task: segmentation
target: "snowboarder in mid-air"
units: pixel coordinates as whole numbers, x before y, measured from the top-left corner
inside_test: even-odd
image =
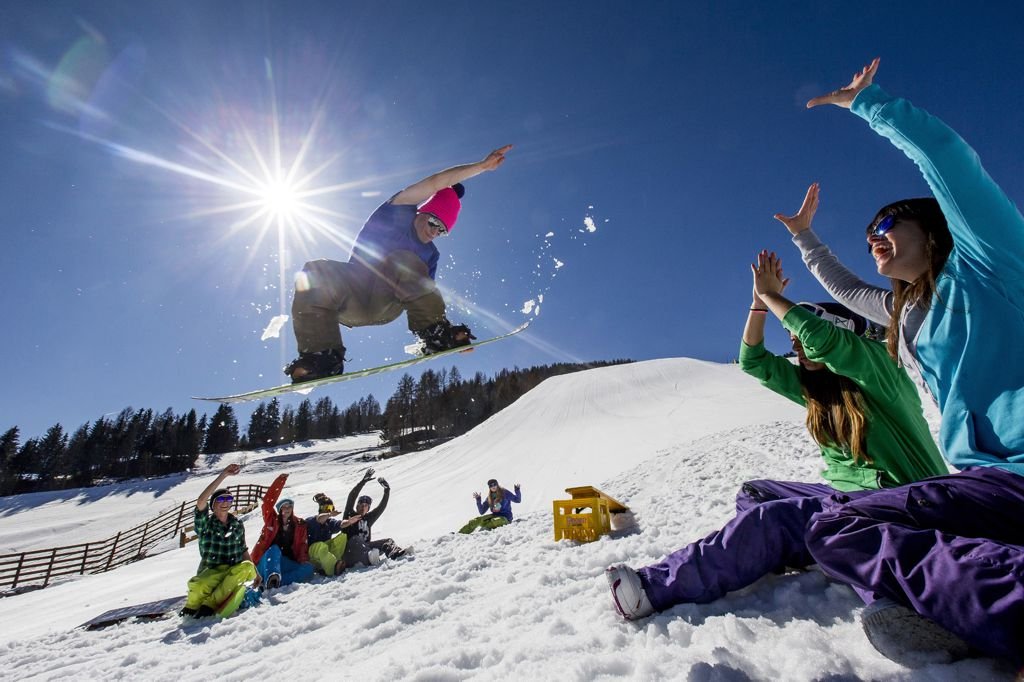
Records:
[[[483,160],[442,170],[400,191],[377,208],[367,220],[354,241],[348,263],[324,259],[307,262],[296,278],[291,318],[300,356],[283,369],[295,384],[344,373],[345,350],[338,324],[353,327],[386,324],[406,311],[409,329],[422,340],[424,352],[428,354],[467,345],[475,338],[467,325],[451,325],[445,314],[445,303],[434,281],[439,255],[434,239],[451,233],[458,216],[464,191],[462,181],[500,167],[512,145],[507,145],[491,152]]]

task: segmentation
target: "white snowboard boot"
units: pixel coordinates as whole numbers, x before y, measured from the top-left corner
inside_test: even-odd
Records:
[[[613,603],[617,612],[626,620],[636,620],[644,618],[653,614],[654,610],[646,594],[639,576],[633,569],[625,565],[619,565],[606,568],[606,577],[612,593]]]

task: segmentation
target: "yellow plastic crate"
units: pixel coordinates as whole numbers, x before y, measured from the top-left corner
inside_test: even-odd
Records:
[[[553,501],[554,524],[554,540],[568,539],[583,542],[594,541],[611,530],[611,514],[628,511],[627,507],[594,487],[588,486],[566,488],[572,499]]]

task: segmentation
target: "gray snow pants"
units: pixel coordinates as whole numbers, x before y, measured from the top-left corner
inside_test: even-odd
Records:
[[[445,316],[445,304],[423,261],[411,251],[394,251],[377,266],[373,267],[357,262],[341,262],[323,259],[307,262],[296,278],[292,310],[293,328],[300,353],[343,348],[339,326],[356,327],[386,324],[394,320],[406,310],[409,329],[414,331],[427,328]]]

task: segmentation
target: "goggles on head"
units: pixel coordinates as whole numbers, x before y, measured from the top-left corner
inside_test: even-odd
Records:
[[[801,302],[798,305],[814,314],[825,321],[830,323],[837,327],[851,331],[856,333],[856,325],[853,319],[848,318],[828,312],[825,308],[814,303]]]
[[[357,505],[365,504],[370,506],[372,503],[372,497],[365,495],[359,497],[357,501]]]

